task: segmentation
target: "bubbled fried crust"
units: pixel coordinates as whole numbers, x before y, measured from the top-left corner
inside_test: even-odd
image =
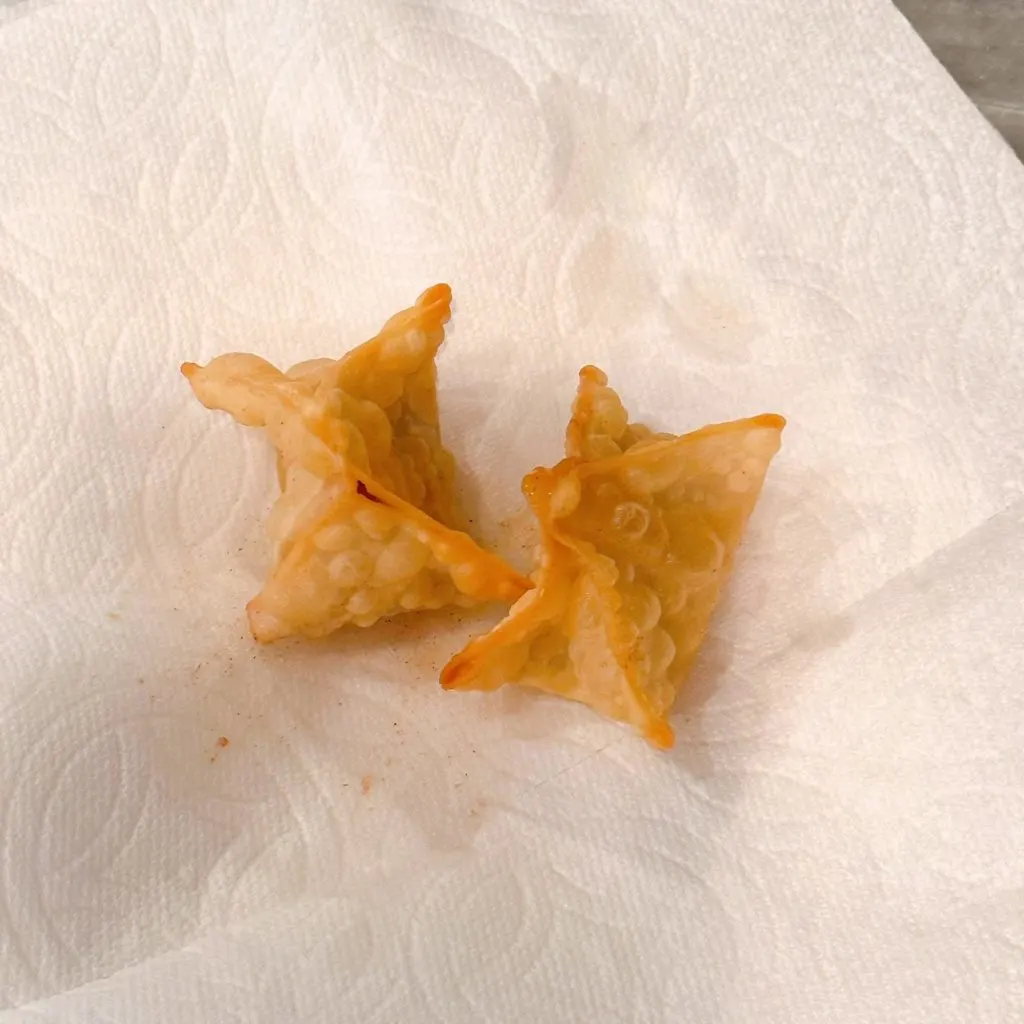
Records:
[[[278,559],[264,588],[247,606],[251,632],[262,643],[296,634],[319,638],[347,625],[368,626],[394,613],[494,601],[514,602],[531,584],[495,555],[483,550],[466,534],[446,527],[368,479],[353,473],[329,478],[303,508],[301,518],[280,547]]]
[[[715,426],[678,437],[631,434],[623,407],[599,370],[585,368],[566,443],[572,455],[554,468],[534,471],[524,482],[524,490],[540,524],[543,539],[535,589],[522,598],[493,632],[475,640],[443,669],[442,684],[452,689],[492,689],[511,681],[581,701],[607,716],[630,724],[657,747],[671,746],[674,738],[667,717],[704,636],[771,459],[778,448],[784,420],[772,414]]]
[[[578,387],[565,437],[565,455],[570,458],[579,458],[590,461],[622,454],[637,445],[672,439],[674,434],[656,434],[642,424],[629,422],[629,416],[619,396],[608,384],[607,375],[597,367],[588,365],[580,369]]]
[[[438,284],[423,293],[414,306],[393,316],[374,338],[346,354],[331,367],[321,371],[321,380],[356,400],[370,403],[382,410],[390,427],[391,449],[370,466],[374,478],[407,501],[445,525],[463,527],[465,523],[454,499],[454,459],[441,443],[436,385],[435,357],[444,339],[444,326],[450,318],[452,292],[447,284]]]
[[[257,356],[237,352],[217,357],[204,368],[188,362],[181,367],[198,399],[208,408],[226,411],[243,425],[264,427],[280,454],[279,475],[283,476],[294,461],[323,478],[347,465],[359,468],[389,490],[446,525],[462,528],[465,523],[454,497],[454,459],[441,443],[437,404],[435,360],[450,313],[451,292],[447,285],[437,285],[423,293],[415,305],[391,318],[378,335],[337,360],[319,359],[296,365],[286,374]]]
[[[479,548],[469,536],[456,528],[463,521],[453,494],[454,460],[441,444],[436,391],[435,359],[450,314],[451,292],[446,284],[426,290],[414,306],[392,317],[377,336],[341,358],[308,360],[285,373],[249,353],[220,356],[205,367],[185,363],[182,369],[198,399],[209,408],[227,411],[242,424],[264,427],[277,450],[278,479],[282,490],[267,526],[276,547],[275,563],[264,589],[248,606],[251,629],[258,640],[269,641],[295,633],[319,637],[347,624],[368,625],[389,613],[494,600],[514,601],[530,584],[498,558]]]

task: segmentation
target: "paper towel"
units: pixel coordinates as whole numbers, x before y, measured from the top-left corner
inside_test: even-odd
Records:
[[[110,0],[21,5],[0,12],[0,513],[0,1021],[468,1021],[1007,1022],[1024,1007],[1024,658],[1020,626],[1022,459],[1016,423],[1023,395],[1024,172],[887,3],[781,0],[635,4],[610,0],[377,3]],[[446,696],[435,683],[443,660],[494,617],[420,617],[318,643],[256,649],[242,613],[268,562],[261,524],[274,490],[265,440],[197,406],[176,365],[243,348],[282,363],[344,351],[438,279],[453,284],[457,309],[440,365],[440,413],[480,535],[522,566],[531,539],[517,483],[526,469],[556,459],[579,365],[601,364],[636,416],[673,431],[770,409],[791,421],[711,638],[674,718],[678,747],[667,755],[580,707],[522,693]]]

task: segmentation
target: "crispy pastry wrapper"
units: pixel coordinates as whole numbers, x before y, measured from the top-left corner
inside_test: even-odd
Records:
[[[270,514],[268,528],[277,550],[267,585],[248,605],[250,626],[256,639],[269,642],[296,633],[316,638],[348,624],[366,626],[391,613],[496,600],[515,601],[531,584],[459,529],[464,520],[453,495],[454,460],[440,441],[435,361],[450,313],[451,292],[446,284],[425,291],[414,306],[392,317],[377,336],[337,360],[319,359],[302,363],[285,373],[255,355],[237,353],[219,356],[204,367],[189,363],[181,368],[197,397],[207,408],[226,411],[244,425],[264,428],[277,451],[281,494]]]
[[[524,492],[539,522],[542,537],[535,589],[523,595],[493,632],[474,640],[443,669],[442,684],[449,689],[493,689],[510,682],[580,700],[606,716],[630,724],[657,747],[672,746],[674,734],[666,718],[689,671],[706,632],[770,462],[779,447],[784,419],[770,414],[707,427],[682,436],[658,435],[629,423],[624,407],[600,370],[584,368],[566,439],[568,457],[552,469],[537,469],[524,480]]]

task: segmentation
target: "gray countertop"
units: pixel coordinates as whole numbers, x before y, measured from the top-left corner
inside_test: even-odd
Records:
[[[893,0],[954,78],[1020,156],[1024,159],[1024,0]]]

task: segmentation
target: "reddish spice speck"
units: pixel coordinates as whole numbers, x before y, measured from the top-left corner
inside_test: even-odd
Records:
[[[228,738],[224,736],[222,736],[217,739],[216,743],[218,747],[223,748],[227,747],[230,742]]]
[[[380,504],[386,504],[383,500],[370,492],[362,481],[357,481],[357,493],[361,496],[367,498],[372,502]]]
[[[368,774],[362,777],[361,784],[361,791],[364,796],[370,795],[373,783],[373,776]]]

